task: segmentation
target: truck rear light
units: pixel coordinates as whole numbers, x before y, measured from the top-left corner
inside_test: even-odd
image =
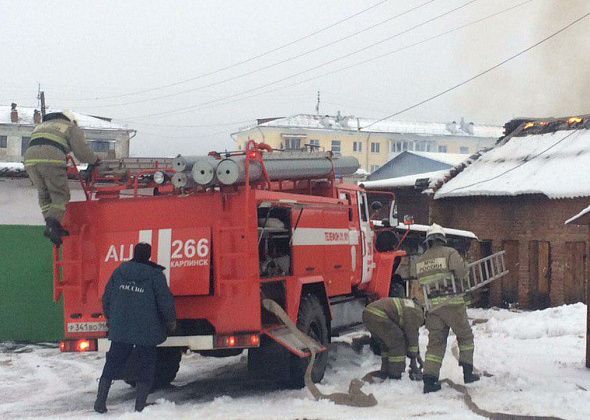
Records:
[[[80,352],[97,351],[97,340],[93,339],[79,339],[77,340],[64,340],[60,342],[59,347],[61,352]]]
[[[215,337],[215,348],[237,348],[252,347],[258,347],[260,343],[260,339],[258,335],[254,334],[236,334],[234,335],[219,335]]]

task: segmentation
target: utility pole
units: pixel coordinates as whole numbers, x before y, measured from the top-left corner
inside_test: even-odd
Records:
[[[37,98],[40,102],[41,114],[42,118],[44,118],[46,113],[45,99],[45,95],[44,91],[41,91],[40,86],[40,84],[38,84],[38,96]]]
[[[318,89],[317,94],[317,101],[315,109],[316,109],[316,114],[319,115],[320,113],[320,92]]]

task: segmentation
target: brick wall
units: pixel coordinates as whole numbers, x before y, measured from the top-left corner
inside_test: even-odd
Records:
[[[516,303],[525,308],[535,308],[584,301],[588,275],[588,226],[565,225],[564,221],[589,205],[590,199],[572,199],[550,200],[541,195],[512,197],[473,197],[440,199],[432,202],[430,220],[445,226],[473,231],[481,241],[491,241],[492,252],[507,249],[506,261],[510,264],[511,273],[502,280],[492,283],[489,294],[489,304],[499,306]]]

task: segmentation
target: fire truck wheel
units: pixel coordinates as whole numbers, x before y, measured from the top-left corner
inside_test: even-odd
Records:
[[[312,294],[308,294],[302,297],[299,309],[297,327],[302,331],[322,344],[328,346],[330,339],[327,319],[322,305],[316,295]],[[300,358],[291,354],[290,373],[290,386],[297,388],[301,388],[305,386],[304,381],[304,375],[309,362],[309,358]],[[312,372],[312,380],[316,383],[321,381],[324,375],[328,360],[328,352],[318,353]]]

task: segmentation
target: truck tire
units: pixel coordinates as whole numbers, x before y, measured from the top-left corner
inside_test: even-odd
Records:
[[[297,326],[301,331],[313,338],[325,346],[329,345],[330,339],[330,335],[327,318],[322,305],[316,295],[309,293],[302,297],[298,313]],[[304,377],[310,358],[301,358],[291,354],[290,365],[290,377],[289,386],[296,388],[301,388],[305,386]],[[324,375],[327,366],[328,358],[328,352],[327,351],[317,354],[312,372],[312,379],[314,383],[320,382]]]
[[[154,383],[152,390],[167,387],[174,380],[179,369],[180,362],[182,355],[182,349],[170,347],[159,347],[157,350],[157,356],[156,369]],[[137,354],[133,351],[127,362],[126,372],[123,379],[128,384],[135,387],[137,381],[138,371],[137,373],[138,365]]]

